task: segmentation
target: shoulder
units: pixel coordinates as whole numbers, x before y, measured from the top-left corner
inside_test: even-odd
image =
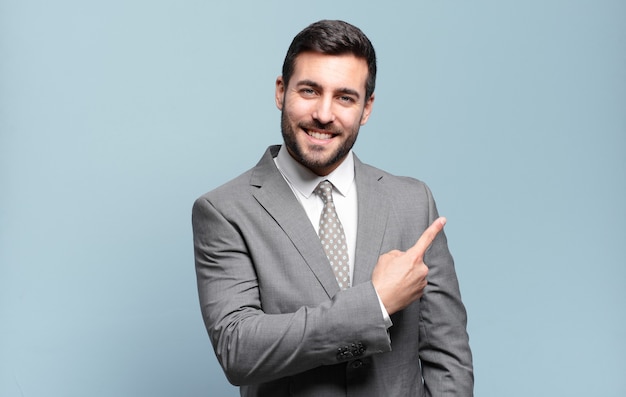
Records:
[[[228,182],[203,194],[194,201],[192,207],[192,221],[194,228],[199,230],[207,225],[211,224],[213,228],[218,224],[222,224],[234,214],[240,213],[242,208],[249,206],[249,201],[252,195],[246,190],[250,188],[249,180],[250,170],[249,170]]]
[[[421,195],[432,196],[431,192],[426,183],[421,180],[414,177],[406,176],[401,176],[393,174],[376,167],[360,162],[357,158],[356,163],[357,174],[362,178],[377,182],[377,185],[390,194],[397,194],[403,196],[413,196],[416,194]]]
[[[223,184],[214,188],[198,197],[197,200],[201,200],[218,201],[232,199],[237,197],[241,197],[250,186],[251,175],[252,175],[254,168],[253,168],[246,171],[238,176]]]
[[[196,199],[196,201],[208,201],[213,203],[220,202],[232,202],[250,196],[252,192],[264,181],[276,177],[279,173],[274,163],[273,158],[277,153],[279,146],[270,146],[256,165],[233,179],[205,193]]]

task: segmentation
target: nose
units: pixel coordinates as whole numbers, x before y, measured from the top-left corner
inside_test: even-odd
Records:
[[[332,98],[323,97],[318,100],[312,116],[317,121],[322,124],[327,124],[333,122],[335,119],[332,103]]]

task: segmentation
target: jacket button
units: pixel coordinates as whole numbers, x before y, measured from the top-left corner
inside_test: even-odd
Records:
[[[363,364],[362,360],[355,360],[350,364],[351,368],[356,369],[361,368]]]

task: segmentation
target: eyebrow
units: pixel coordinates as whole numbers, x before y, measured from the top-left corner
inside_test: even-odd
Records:
[[[309,86],[318,89],[322,89],[323,87],[318,83],[314,81],[306,79],[297,82],[296,86]],[[360,99],[360,95],[357,91],[350,88],[345,87],[337,90],[337,92],[344,94],[349,95],[355,96],[358,99]]]

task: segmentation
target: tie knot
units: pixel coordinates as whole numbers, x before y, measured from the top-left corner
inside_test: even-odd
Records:
[[[321,197],[324,203],[333,201],[332,196],[332,191],[333,185],[327,180],[323,180],[325,181],[320,182],[318,186],[316,188],[314,192],[316,194]]]

